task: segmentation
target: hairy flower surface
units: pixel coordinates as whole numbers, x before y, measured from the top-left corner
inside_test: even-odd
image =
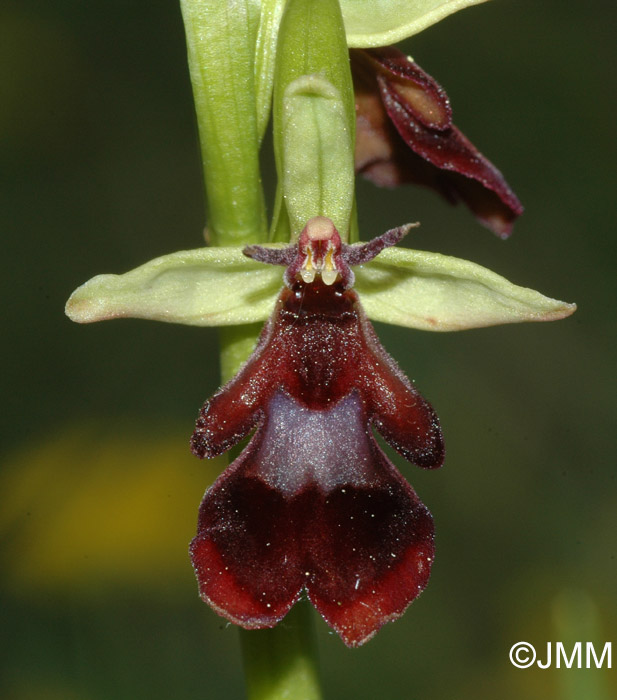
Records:
[[[190,445],[199,458],[221,455],[252,433],[246,447],[204,495],[191,554],[202,598],[224,617],[250,630],[275,626],[304,593],[349,647],[365,643],[383,624],[400,616],[427,584],[434,555],[432,516],[377,444],[375,431],[407,460],[423,468],[438,468],[445,459],[438,417],[379,343],[368,318],[421,330],[453,331],[514,322],[555,320],[570,315],[576,307],[523,288],[472,262],[434,253],[393,247],[412,226],[397,228],[364,244],[342,243],[358,237],[354,205],[354,127],[357,120],[356,169],[382,186],[416,181],[434,187],[453,201],[460,197],[485,224],[504,237],[522,208],[502,176],[453,125],[448,98],[436,82],[400,52],[383,46],[410,36],[457,10],[483,0],[381,0],[378,14],[370,0],[265,0],[236,3],[231,13],[226,2],[181,0],[205,171],[211,246],[163,255],[122,275],[100,274],[74,291],[66,305],[67,316],[80,323],[130,317],[201,326],[239,326],[267,320],[253,352],[238,374],[202,407]],[[278,181],[273,221],[268,235],[258,150],[271,114]],[[223,375],[230,376],[248,354],[248,328],[224,336]],[[353,52],[355,101],[347,47],[367,50]],[[280,273],[271,265],[285,266],[283,291]]]
[[[192,541],[191,554],[202,596],[216,611],[245,628],[269,627],[278,623],[305,590],[314,606],[350,647],[364,643],[386,622],[397,618],[427,584],[434,552],[432,516],[376,443],[372,428],[409,461],[426,468],[440,467],[444,457],[443,441],[437,417],[381,345],[351,286],[353,278],[349,265],[368,261],[387,245],[393,245],[407,229],[399,229],[361,246],[345,246],[329,220],[318,216],[307,224],[297,245],[278,251],[252,246],[245,252],[266,262],[288,264],[285,286],[250,358],[241,372],[203,406],[191,441],[194,454],[211,458],[230,448],[256,427],[248,446],[207,492],[201,505],[197,537]]]
[[[462,200],[482,223],[504,238],[510,234],[514,220],[524,211],[521,204],[501,174],[453,124],[450,102],[443,88],[411,59],[393,46],[378,49],[350,51],[356,99],[357,121],[356,170],[379,186],[392,187],[407,183],[421,184],[435,189],[452,203]]]
[[[412,226],[393,229],[367,243],[343,245],[331,220],[318,216],[310,221],[295,245],[275,246],[224,247],[181,251],[151,261],[123,275],[99,275],[77,289],[66,304],[67,315],[81,323],[124,317],[144,318],[202,326],[242,324],[269,319],[247,364],[202,409],[192,441],[193,452],[205,458],[221,454],[254,430],[248,446],[206,493],[200,511],[198,533],[190,547],[202,597],[225,617],[247,628],[274,626],[305,591],[318,610],[349,646],[362,644],[386,622],[399,616],[427,583],[433,556],[433,528],[431,516],[376,443],[373,428],[408,460],[427,469],[441,465],[444,446],[435,414],[380,345],[362,307],[372,319],[424,330],[449,331],[505,323],[555,320],[570,315],[576,307],[515,285],[474,263],[433,253],[393,247]],[[280,271],[271,264],[286,266],[282,292]]]

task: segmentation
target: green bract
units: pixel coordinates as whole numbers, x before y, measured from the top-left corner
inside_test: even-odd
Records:
[[[255,80],[258,127],[259,139],[262,139],[269,119],[272,95],[278,35],[281,20],[285,6],[285,0],[261,0],[261,9],[255,51]]]
[[[363,48],[383,46],[398,42],[419,32],[449,15],[457,11],[487,0],[340,0],[348,44],[350,47]]]
[[[272,229],[273,240],[288,241],[297,237],[309,218],[321,214],[332,219],[344,240],[348,240],[354,193],[355,102],[342,16],[336,0],[288,0],[279,30],[274,77],[273,118],[274,149],[279,183]]]
[[[262,321],[271,315],[276,296],[282,285],[281,269],[256,262],[244,256],[239,248],[204,248],[190,251],[182,251],[155,259],[123,275],[99,275],[78,288],[67,301],[66,312],[73,321],[85,323],[122,317],[144,318],[200,326],[234,325]],[[548,321],[563,318],[574,312],[576,306],[546,297],[535,291],[514,285],[502,277],[476,264],[448,256],[400,248],[392,248],[381,252],[375,260],[355,268],[357,290],[369,318],[421,330],[444,331],[461,330],[522,321]]]
[[[289,217],[292,239],[296,239],[308,220],[313,216],[320,215],[330,218],[344,240],[348,240],[354,188],[353,142],[345,112],[345,107],[339,91],[320,75],[311,75],[298,78],[288,85],[284,93],[282,120],[283,152],[281,177],[284,203]]]

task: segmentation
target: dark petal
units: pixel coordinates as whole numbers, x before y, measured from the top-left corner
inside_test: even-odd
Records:
[[[361,390],[366,402],[367,410],[371,422],[388,443],[408,460],[420,467],[433,469],[442,466],[445,456],[445,449],[442,432],[437,415],[431,406],[408,379],[397,364],[382,345],[371,324],[362,311],[361,322],[367,350],[360,377],[363,384]]]
[[[339,438],[344,449],[323,445],[311,442],[321,434],[320,423],[328,422],[327,411],[311,411],[282,404],[273,410],[284,421],[291,415],[288,433],[282,435],[278,423],[273,431],[262,425],[244,452],[206,494],[200,510],[198,534],[190,547],[202,597],[218,612],[235,623],[249,629],[271,627],[281,620],[305,588],[314,606],[349,646],[357,646],[368,640],[384,623],[396,619],[427,584],[433,557],[433,528],[430,514],[370,436],[361,429],[355,432],[363,412],[358,397],[346,399],[352,435]],[[270,443],[282,440],[288,448],[289,462],[282,462],[285,453]],[[362,464],[356,475],[347,465]],[[290,483],[284,475],[292,470],[296,472]],[[327,458],[324,471],[315,467]]]
[[[342,255],[346,263],[350,266],[363,264],[372,260],[382,251],[386,248],[394,246],[398,243],[406,236],[410,229],[417,227],[419,223],[407,224],[387,231],[383,234],[365,243],[358,243],[350,245],[345,244],[343,247]]]
[[[235,445],[251,431],[261,415],[262,404],[272,392],[274,378],[268,364],[269,356],[266,351],[272,327],[271,320],[264,327],[254,350],[248,360],[236,376],[224,386],[210,399],[201,408],[190,443],[192,453],[201,458],[211,458],[223,453]]]
[[[290,266],[294,261],[298,252],[298,248],[296,244],[281,248],[268,248],[258,245],[250,245],[243,248],[243,254],[257,261],[267,264]]]

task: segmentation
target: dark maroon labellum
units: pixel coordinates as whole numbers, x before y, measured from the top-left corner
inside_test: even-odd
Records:
[[[277,625],[305,590],[313,605],[350,647],[366,642],[385,622],[396,619],[427,584],[434,553],[432,516],[376,443],[372,427],[407,460],[427,469],[441,466],[444,455],[442,435],[436,415],[380,344],[352,289],[350,264],[366,261],[405,234],[400,228],[362,246],[344,246],[330,220],[317,217],[308,223],[297,245],[281,250],[252,247],[246,253],[268,262],[288,265],[285,286],[251,356],[239,374],[202,407],[190,445],[198,457],[212,457],[227,450],[255,428],[248,446],[206,493],[199,512],[198,533],[190,547],[202,598],[227,619],[250,630]]]

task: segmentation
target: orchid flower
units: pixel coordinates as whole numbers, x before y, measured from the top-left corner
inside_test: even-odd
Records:
[[[248,629],[273,626],[280,621],[306,589],[310,601],[350,647],[364,643],[386,622],[397,618],[427,584],[434,553],[432,516],[379,447],[372,434],[371,425],[408,460],[427,469],[441,466],[444,455],[443,440],[436,414],[383,349],[352,288],[354,276],[350,266],[368,261],[405,234],[406,228],[392,231],[366,244],[351,246],[344,244],[329,218],[315,217],[307,223],[296,246],[275,250],[249,245],[244,253],[265,263],[286,266],[285,286],[250,358],[241,371],[202,408],[191,443],[197,457],[215,457],[256,429],[248,445],[205,495],[200,509],[198,533],[190,549],[203,599],[228,619]]]
[[[371,424],[406,458],[424,468],[439,467],[443,459],[443,442],[436,415],[381,346],[362,307],[374,318],[426,330],[456,330],[508,322],[552,320],[568,316],[575,307],[517,286],[473,263],[392,246],[412,227],[401,227],[363,244],[345,245],[329,218],[315,217],[308,222],[297,243],[286,247],[207,248],[163,257],[122,276],[102,275],[75,291],[66,306],[71,319],[82,322],[129,316],[202,325],[251,322],[270,317],[254,350],[239,374],[203,406],[192,441],[192,451],[200,457],[217,457],[255,429],[249,445],[207,492],[200,509],[198,533],[190,549],[203,599],[228,619],[250,630],[277,624],[305,590],[316,608],[349,646],[364,644],[385,622],[396,619],[426,585],[434,554],[432,517],[372,438]],[[286,265],[284,277],[273,265]]]
[[[364,643],[387,621],[397,618],[426,585],[434,553],[431,514],[378,446],[373,429],[410,462],[425,468],[440,467],[445,453],[436,413],[381,346],[368,318],[417,330],[454,331],[507,323],[556,320],[571,314],[576,307],[516,285],[471,261],[395,246],[414,225],[408,224],[359,244],[354,194],[355,104],[348,47],[377,47],[404,38],[476,0],[381,0],[378,15],[369,0],[245,0],[229,6],[220,0],[182,0],[209,202],[210,246],[164,255],[122,275],[98,275],[73,292],[65,311],[77,323],[129,317],[202,326],[236,326],[267,321],[252,351],[226,364],[228,381],[201,409],[190,445],[195,455],[210,458],[225,452],[252,432],[249,443],[204,495],[191,554],[202,598],[224,617],[250,630],[277,625],[304,592],[349,647]],[[401,90],[412,92],[419,84],[429,110],[442,110],[426,128],[440,130],[448,148],[467,148],[465,159],[480,157],[451,124],[447,101],[431,78],[389,50],[360,55],[375,68],[387,113],[405,109],[418,119],[419,104],[392,106]],[[259,147],[271,110],[279,185],[269,235],[259,175]],[[490,184],[477,177],[514,214],[521,205],[482,158],[479,170],[493,172]],[[466,198],[477,214],[504,234],[507,216],[499,223]]]

